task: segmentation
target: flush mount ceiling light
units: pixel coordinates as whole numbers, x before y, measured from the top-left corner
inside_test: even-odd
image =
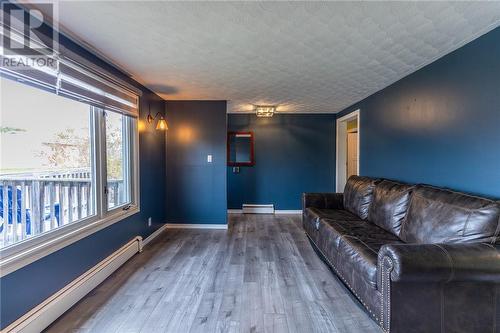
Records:
[[[255,108],[256,113],[257,117],[272,117],[274,114],[276,110],[276,106],[268,106],[256,105]]]

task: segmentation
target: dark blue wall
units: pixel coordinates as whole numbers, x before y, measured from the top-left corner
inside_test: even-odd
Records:
[[[342,115],[361,108],[360,155],[360,171],[362,175],[391,178],[414,183],[427,183],[500,198],[500,27],[489,33],[347,109],[340,114]]]
[[[226,180],[226,101],[167,101],[166,106],[166,116],[169,127],[167,138],[167,196],[166,200],[167,212],[167,222],[172,223],[201,224],[225,224],[227,219]],[[213,155],[213,163],[207,163],[207,154]]]
[[[53,294],[137,235],[146,237],[153,232],[165,222],[165,188],[161,185],[165,183],[165,137],[164,132],[156,131],[150,125],[140,132],[139,144],[140,148],[140,178],[141,212],[115,224],[18,270],[0,279],[0,325],[2,329]],[[144,93],[140,102],[140,120],[146,119],[148,102],[152,102],[151,107],[153,114],[164,111],[164,103],[159,97],[137,83],[129,79],[112,67],[63,37],[61,41],[64,45],[111,72],[141,89]],[[147,217],[152,217],[153,225],[148,228],[147,223]]]
[[[233,131],[253,131],[255,138],[255,167],[240,167],[240,173],[233,173],[231,168],[227,168],[228,186],[228,209],[241,209],[242,203],[259,204],[274,204],[277,210],[296,210],[301,209],[301,193],[306,192],[334,192],[335,176],[335,115],[298,115],[286,114],[276,115],[271,118],[258,118],[253,114],[229,114],[228,119],[228,130]]]

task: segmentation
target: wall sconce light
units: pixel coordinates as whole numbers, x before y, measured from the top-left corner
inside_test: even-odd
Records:
[[[256,105],[255,108],[256,113],[257,117],[272,117],[274,114],[276,110],[276,106],[260,106]]]
[[[156,128],[156,130],[168,130],[168,125],[166,121],[162,115],[161,115],[159,120],[158,121]]]
[[[168,125],[165,119],[161,113],[159,111],[154,117],[151,115],[150,102],[149,105],[149,110],[147,118],[147,121],[150,125],[159,115],[159,119],[156,126],[156,130],[161,130],[163,131],[168,130]]]

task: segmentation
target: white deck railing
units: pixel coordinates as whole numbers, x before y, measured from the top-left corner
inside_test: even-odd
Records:
[[[85,218],[95,213],[95,205],[92,193],[93,189],[90,172],[82,170],[59,172],[51,172],[40,174],[14,174],[0,176],[0,214],[0,248]],[[123,197],[123,180],[115,180],[108,183],[109,198],[108,207],[115,207]]]

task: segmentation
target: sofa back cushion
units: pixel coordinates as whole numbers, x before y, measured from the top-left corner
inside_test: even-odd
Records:
[[[345,187],[344,194],[344,208],[362,219],[367,219],[368,215],[369,208],[372,201],[373,195],[373,191],[376,185],[379,180],[366,177],[355,176],[351,176],[348,180]]]
[[[404,241],[410,243],[445,243],[496,242],[499,232],[500,206],[496,202],[486,199],[442,189],[426,186],[417,186],[412,195],[407,214],[401,229],[400,238]]]
[[[373,192],[373,199],[369,209],[368,220],[387,231],[399,237],[401,229],[401,225],[405,217],[407,212],[412,190],[414,189],[414,186],[399,183],[387,180],[384,180],[378,184],[377,184]]]

